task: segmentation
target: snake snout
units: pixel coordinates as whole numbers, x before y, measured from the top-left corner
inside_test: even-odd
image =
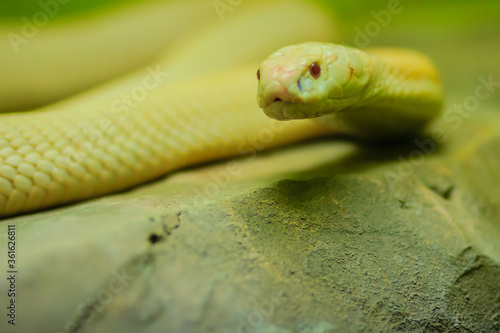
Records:
[[[265,107],[266,106],[276,102],[289,101],[291,97],[290,93],[287,88],[280,84],[280,85],[271,85],[267,88],[263,94]]]

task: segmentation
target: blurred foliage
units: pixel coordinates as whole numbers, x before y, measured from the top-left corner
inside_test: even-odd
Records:
[[[0,19],[16,20],[25,17],[30,18],[38,12],[44,11],[44,6],[47,7],[53,8],[57,6],[58,9],[57,14],[53,19],[62,19],[69,15],[75,15],[113,7],[128,3],[141,2],[138,0],[14,0],[0,0]]]
[[[365,22],[370,19],[373,19],[371,11],[379,11],[387,8],[391,2],[399,3],[405,12],[409,11],[414,14],[424,14],[423,16],[417,15],[408,15],[407,19],[407,23],[427,24],[429,23],[457,25],[498,20],[499,16],[500,2],[496,0],[480,0],[476,1],[462,0],[442,0],[432,1],[410,0],[356,0],[352,1],[328,0],[316,0],[316,2],[321,3],[338,14],[338,19],[342,21],[348,21],[352,23]]]
[[[347,1],[315,0],[333,12],[342,37],[351,40],[355,33],[355,29],[358,28],[364,31],[368,22],[376,20],[375,16],[383,11],[387,11],[390,2],[396,1],[402,9],[400,14],[392,15],[390,23],[391,30],[396,30],[401,27],[421,29],[420,35],[431,36],[436,29],[447,30],[456,34],[463,30],[468,30],[488,26],[498,26],[500,15],[500,1],[490,0],[469,1],[465,0],[446,0],[430,1],[408,0],[367,0]],[[490,30],[494,33],[495,28]]]
[[[399,4],[407,11],[422,15],[407,15],[406,20],[410,23],[425,24],[432,23],[457,25],[497,20],[500,12],[500,2],[496,0],[480,0],[476,1],[462,0],[446,0],[432,1],[410,0],[399,0]],[[100,10],[135,2],[154,1],[159,0],[15,0],[0,0],[0,19],[16,20],[25,17],[30,18],[38,12],[43,10],[43,6],[58,6],[58,13],[55,19],[61,19],[68,16]],[[338,20],[342,23],[349,22],[350,25],[362,24],[373,18],[371,12],[383,10],[392,1],[398,0],[354,0],[349,1],[339,0],[314,0],[327,8],[334,11]]]

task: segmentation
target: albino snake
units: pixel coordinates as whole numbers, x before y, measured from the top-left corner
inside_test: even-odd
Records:
[[[316,43],[307,43],[286,47],[276,52],[259,65],[247,60],[249,65],[229,68],[206,75],[157,86],[136,106],[127,109],[116,103],[117,97],[152,77],[145,77],[144,72],[96,90],[26,113],[0,114],[0,216],[9,216],[116,192],[158,177],[170,171],[200,162],[245,153],[243,143],[263,129],[269,128],[274,135],[265,148],[340,131],[377,139],[417,132],[440,111],[443,97],[436,70],[430,61],[419,52],[390,49],[375,49],[368,53],[339,45]],[[259,67],[258,104],[268,116],[277,120],[320,117],[321,122],[306,120],[280,123],[263,116],[255,101],[255,69]],[[288,41],[306,41],[304,35],[325,37],[315,32],[325,28],[321,24]],[[293,29],[293,22],[287,25]]]

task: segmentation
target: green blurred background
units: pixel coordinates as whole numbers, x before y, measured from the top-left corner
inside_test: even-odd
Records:
[[[500,76],[500,63],[497,55],[500,48],[500,0],[481,0],[477,1],[457,0],[424,1],[414,0],[400,0],[400,5],[403,9],[402,13],[392,16],[390,24],[381,28],[381,32],[371,39],[368,46],[397,46],[415,48],[427,53],[436,61],[442,72],[445,85],[452,98],[459,99],[471,93],[477,84],[477,76],[493,74],[495,78]],[[315,0],[315,2],[334,15],[339,29],[338,38],[335,42],[356,46],[354,41],[359,30],[364,31],[367,23],[374,20],[373,14],[387,9],[388,3],[395,0],[367,0],[347,1]],[[58,14],[51,20],[50,24],[70,20],[78,16],[106,12],[123,5],[139,2],[138,0],[58,0],[66,3],[60,5]],[[22,17],[30,18],[41,9],[40,4],[57,0],[0,0],[0,21],[21,22]],[[490,101],[500,102],[498,93]],[[242,6],[249,0],[242,0]]]
[[[458,27],[474,24],[500,20],[500,2],[495,0],[480,0],[476,1],[464,0],[442,0],[436,1],[402,0],[400,1],[408,15],[405,19],[406,23],[417,24],[434,24]],[[351,1],[313,0],[326,8],[334,10],[337,14],[339,22],[343,25],[355,25],[370,19],[370,10],[382,9],[388,4],[389,0],[357,0]],[[64,19],[69,16],[92,12],[98,10],[108,9],[128,3],[151,1],[155,0],[59,0],[64,4],[60,6],[60,11],[55,19]],[[0,19],[16,20],[24,16],[29,17],[40,10],[40,2],[46,3],[52,0],[0,0]],[[242,3],[250,0],[242,0]]]

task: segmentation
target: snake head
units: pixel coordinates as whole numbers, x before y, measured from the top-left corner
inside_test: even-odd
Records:
[[[360,94],[368,80],[366,64],[356,50],[344,46],[314,42],[288,46],[273,53],[261,63],[257,73],[258,81],[258,90],[257,103],[270,118],[281,120],[313,118],[341,110],[357,102]]]

